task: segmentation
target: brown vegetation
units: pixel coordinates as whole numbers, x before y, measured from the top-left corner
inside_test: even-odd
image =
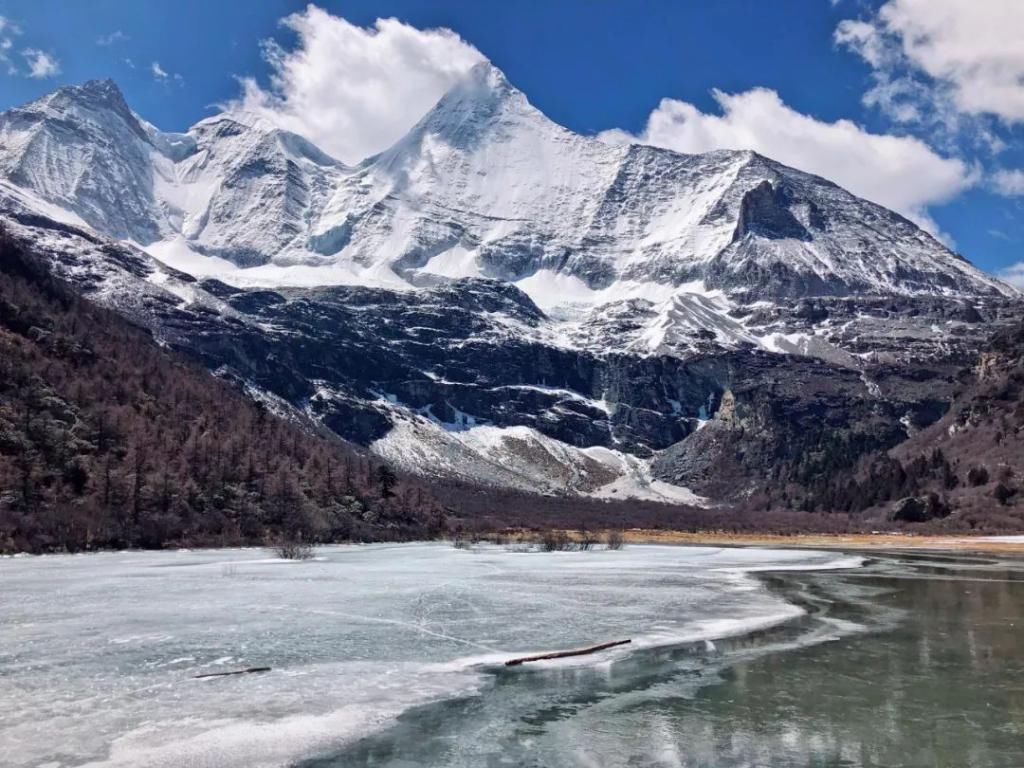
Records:
[[[308,543],[297,539],[282,539],[275,544],[272,550],[277,557],[288,560],[308,560],[313,558],[314,554],[314,546]]]
[[[934,535],[898,532],[833,534],[778,534],[732,533],[719,531],[693,532],[636,529],[625,531],[626,542],[637,543],[708,546],[756,546],[776,548],[807,548],[849,550],[873,550],[890,551],[906,549],[933,551],[989,552],[1010,555],[1024,555],[1024,541],[1010,541],[963,535]]]
[[[160,346],[148,332],[76,295],[0,231],[0,551],[78,551],[98,548],[262,544],[283,539],[305,545],[334,541],[431,538],[453,531],[457,543],[511,529],[528,531],[551,550],[592,546],[598,530],[722,531],[731,534],[843,534],[904,527],[932,532],[1024,530],[1024,328],[997,338],[983,365],[963,377],[962,389],[948,416],[896,449],[849,464],[856,452],[825,439],[811,466],[780,467],[777,480],[735,506],[704,509],[628,499],[614,500],[543,496],[458,482],[411,480],[297,416],[285,419],[180,354]],[[540,532],[578,530],[578,542],[564,534]]]
[[[1024,370],[1024,324],[997,333],[974,367],[958,374],[958,390],[945,417],[886,452],[873,452],[859,458],[839,440],[824,441],[813,457],[813,467],[780,466],[777,476],[781,479],[768,483],[742,506],[745,510],[761,510],[771,515],[781,508],[828,514],[840,513],[860,522],[860,529],[905,524],[935,533],[947,531],[997,532],[1024,531]]]
[[[437,535],[446,526],[443,508],[422,486],[399,478],[395,473],[336,439],[280,417],[199,366],[158,345],[147,332],[73,294],[0,231],[0,551],[76,551],[98,548],[255,544],[284,535],[304,542],[425,538]]]

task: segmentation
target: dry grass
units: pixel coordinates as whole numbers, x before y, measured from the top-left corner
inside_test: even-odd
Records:
[[[779,548],[800,548],[891,551],[911,549],[918,550],[997,553],[1011,555],[1024,555],[1024,542],[1002,542],[964,535],[928,535],[889,533],[867,534],[751,534],[716,531],[689,532],[660,529],[633,528],[624,530],[614,529],[604,532],[606,536],[613,534],[622,537],[623,544],[654,544],[708,546],[753,546]],[[502,534],[505,543],[528,545],[536,544],[545,534],[523,529],[506,529]],[[559,540],[567,539],[565,546],[571,549],[581,536],[576,530],[557,531]]]
[[[985,552],[1011,554],[1024,554],[1024,542],[1003,542],[987,540],[978,537],[899,534],[890,533],[870,534],[797,534],[785,535],[763,534],[736,534],[724,532],[685,532],[635,529],[624,532],[626,541],[632,543],[646,543],[692,545],[792,547],[797,548],[890,550],[911,549],[942,551]]]

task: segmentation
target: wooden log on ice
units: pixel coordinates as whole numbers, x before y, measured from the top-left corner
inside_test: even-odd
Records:
[[[194,676],[194,679],[238,675],[267,672],[272,670],[270,667],[253,667],[248,669],[211,673],[207,673]]]
[[[524,663],[593,654],[607,649],[631,643],[631,639],[625,639],[600,644],[579,649],[553,652],[512,659],[504,663],[507,666],[516,666]]]

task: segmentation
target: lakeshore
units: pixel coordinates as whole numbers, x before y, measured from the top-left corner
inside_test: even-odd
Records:
[[[648,529],[632,529],[624,532],[625,542],[636,544],[666,544],[704,546],[746,546],[780,548],[892,551],[906,550],[966,552],[985,552],[1004,555],[1024,555],[1024,535],[988,536],[944,535],[922,535],[886,532],[874,534],[746,534],[714,531],[694,532]]]

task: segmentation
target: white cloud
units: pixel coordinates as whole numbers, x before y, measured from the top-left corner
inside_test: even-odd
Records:
[[[171,73],[165,70],[158,61],[153,61],[150,66],[150,71],[156,81],[162,83],[175,83],[181,86],[184,82],[184,78],[178,73]],[[125,59],[125,63],[134,70],[136,64],[130,59]]]
[[[131,58],[125,58],[123,61],[129,68],[133,69],[137,68],[134,62]]]
[[[28,67],[28,76],[32,78],[42,79],[58,75],[61,71],[59,61],[50,54],[41,50],[32,48],[28,48],[22,51],[22,55],[25,59]]]
[[[998,194],[1009,197],[1024,196],[1024,170],[1014,169],[1010,170],[1006,169],[1002,169],[995,172],[992,176],[992,183],[993,187]]]
[[[635,137],[620,131],[606,132],[601,138],[612,141],[634,140],[687,153],[698,153],[718,149],[750,149],[791,166],[828,178],[854,193],[901,213],[934,232],[938,229],[926,212],[929,206],[946,202],[976,182],[976,173],[961,160],[942,157],[917,138],[870,133],[849,120],[825,122],[799,112],[786,105],[774,90],[756,89],[737,94],[713,92],[722,114],[705,113],[690,103],[665,98],[649,117],[645,130]]]
[[[110,46],[116,43],[126,41],[130,39],[123,31],[119,29],[107,35],[102,35],[96,39],[96,44],[99,46]]]
[[[878,86],[884,89],[894,82],[922,82],[927,86],[933,106],[940,111],[948,106],[966,115],[991,115],[1008,122],[1024,122],[1024,10],[1019,0],[889,0],[868,20],[845,20],[835,31],[835,41],[859,53],[875,71]],[[869,93],[869,98],[885,108],[884,97]]]
[[[282,20],[283,25],[297,34],[297,43],[288,50],[273,42],[264,43],[264,55],[273,72],[268,86],[243,78],[243,94],[227,107],[253,111],[305,137],[344,162],[354,163],[395,143],[473,64],[485,59],[480,52],[448,29],[420,30],[394,19],[381,19],[364,29],[312,5]],[[684,102],[667,99],[651,114],[645,131],[637,138],[616,130],[602,135],[605,140],[637,140],[686,152],[701,152],[720,148],[753,149],[782,162],[827,177],[859,195],[903,213],[933,231],[937,229],[927,213],[928,207],[951,199],[978,180],[976,172],[963,161],[943,157],[918,138],[873,134],[849,121],[824,122],[791,109],[773,90],[757,89],[736,95],[714,92],[723,113],[707,114]],[[868,51],[875,27],[869,22],[847,26],[845,36]],[[881,64],[890,54],[891,42],[868,55]]]
[[[1019,262],[997,272],[997,276],[1003,281],[1024,291],[1024,262]]]
[[[871,67],[879,68],[892,62],[893,53],[885,38],[873,24],[868,22],[855,20],[844,20],[838,26],[834,34],[834,39],[837,44],[846,46],[858,52]]]
[[[289,51],[270,41],[264,45],[264,54],[273,71],[269,88],[263,88],[252,78],[243,79],[243,96],[229,106],[261,113],[286,129],[299,133],[342,161],[354,163],[391,145],[413,126],[459,77],[484,58],[479,51],[448,29],[419,30],[395,19],[378,19],[372,27],[362,28],[312,5],[284,19],[281,24],[298,34],[297,46]]]
[[[0,62],[5,68],[8,75],[13,75],[17,73],[17,69],[9,58],[14,45],[14,37],[21,34],[20,28],[4,16],[0,16]]]

